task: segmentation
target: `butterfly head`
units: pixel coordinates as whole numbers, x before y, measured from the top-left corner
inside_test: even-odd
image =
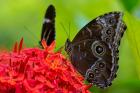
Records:
[[[68,38],[65,43],[65,51],[69,54],[71,50],[71,42]]]

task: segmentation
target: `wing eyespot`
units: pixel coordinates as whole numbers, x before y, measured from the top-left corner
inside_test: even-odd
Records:
[[[113,28],[112,27],[108,27],[108,28],[102,31],[102,37],[101,35],[102,40],[108,43],[112,42],[113,41],[113,37],[115,34],[115,32]]]
[[[105,66],[104,62],[100,62],[99,64],[99,68],[104,68]]]
[[[103,47],[99,45],[97,46],[96,47],[96,51],[99,55],[100,54],[103,52]]]
[[[94,73],[92,69],[88,69],[85,76],[86,80],[90,83],[93,83],[94,79]]]
[[[106,52],[105,46],[101,43],[98,41],[96,41],[92,43],[91,48],[92,52],[94,56],[99,57],[103,56]]]
[[[111,30],[109,28],[107,31],[106,29],[106,34],[109,35],[111,34]]]
[[[115,32],[113,28],[111,27],[109,27],[106,31],[105,29],[105,34],[104,32],[105,36],[107,36],[111,38],[114,36]]]
[[[110,25],[115,25],[116,23],[116,19],[114,18],[110,18],[109,17],[108,22]]]
[[[95,74],[99,74],[100,72],[97,68],[93,71],[95,71]]]
[[[89,75],[89,78],[94,78],[94,74],[91,72],[87,75]]]
[[[110,40],[109,36],[108,38],[107,36],[105,39],[106,42],[109,42]]]

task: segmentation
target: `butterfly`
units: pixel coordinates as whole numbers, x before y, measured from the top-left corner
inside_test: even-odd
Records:
[[[121,39],[127,27],[126,26],[123,20],[122,21],[123,13],[121,12],[109,12],[94,19],[81,29],[77,34],[71,42],[68,38],[66,41],[65,46],[65,50],[69,56],[72,63],[74,67],[78,70],[81,75],[83,75],[88,82],[97,86],[101,88],[105,88],[109,86],[111,86],[112,82],[117,75],[116,74],[118,69],[119,51],[118,49],[120,44]],[[55,40],[55,18],[56,14],[55,13],[55,9],[53,5],[50,5],[47,9],[45,16],[45,19],[42,27],[41,40],[42,42],[43,38],[46,42],[48,46],[49,45]]]
[[[56,18],[55,7],[52,5],[48,6],[48,7],[45,14],[44,21],[42,27],[41,37],[40,41],[40,45],[42,46],[41,41],[44,39],[45,40],[47,45],[49,46],[55,39],[55,16]]]
[[[69,56],[70,59],[73,65],[78,71],[81,75],[83,75],[88,82],[101,88],[105,88],[112,85],[112,82],[117,75],[116,74],[118,69],[119,51],[118,49],[120,44],[121,39],[127,27],[126,26],[123,20],[122,21],[123,13],[121,12],[116,12],[110,12],[100,16],[94,19],[82,28],[77,34],[71,42],[68,38],[66,41],[65,46],[65,50]]]

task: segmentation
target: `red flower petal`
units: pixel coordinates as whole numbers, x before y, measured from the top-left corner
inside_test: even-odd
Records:
[[[5,53],[7,52],[0,53],[0,93],[89,93],[88,89],[89,89],[90,86],[83,84],[83,77],[75,70],[71,64],[60,52],[54,53],[53,50],[55,46],[55,41],[49,46],[46,45],[44,41],[42,41],[42,44],[45,49],[44,50],[36,48],[26,48],[22,49],[23,41],[23,39],[22,38],[18,48],[17,42],[15,45],[14,50],[14,51],[10,53]]]

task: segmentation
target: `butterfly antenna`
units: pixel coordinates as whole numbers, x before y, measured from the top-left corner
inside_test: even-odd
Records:
[[[71,22],[69,22],[69,32],[68,39],[70,39],[70,32],[71,28],[70,30]]]
[[[32,33],[30,29],[29,29],[25,26],[24,25],[25,31],[28,31],[30,35],[30,33],[33,34],[29,36],[28,34],[28,38],[29,37],[31,36],[34,43],[36,41],[33,39],[38,37],[33,33]]]
[[[66,34],[69,40],[69,35],[65,28],[65,26],[61,23],[60,23],[62,27],[64,30],[64,31]]]

